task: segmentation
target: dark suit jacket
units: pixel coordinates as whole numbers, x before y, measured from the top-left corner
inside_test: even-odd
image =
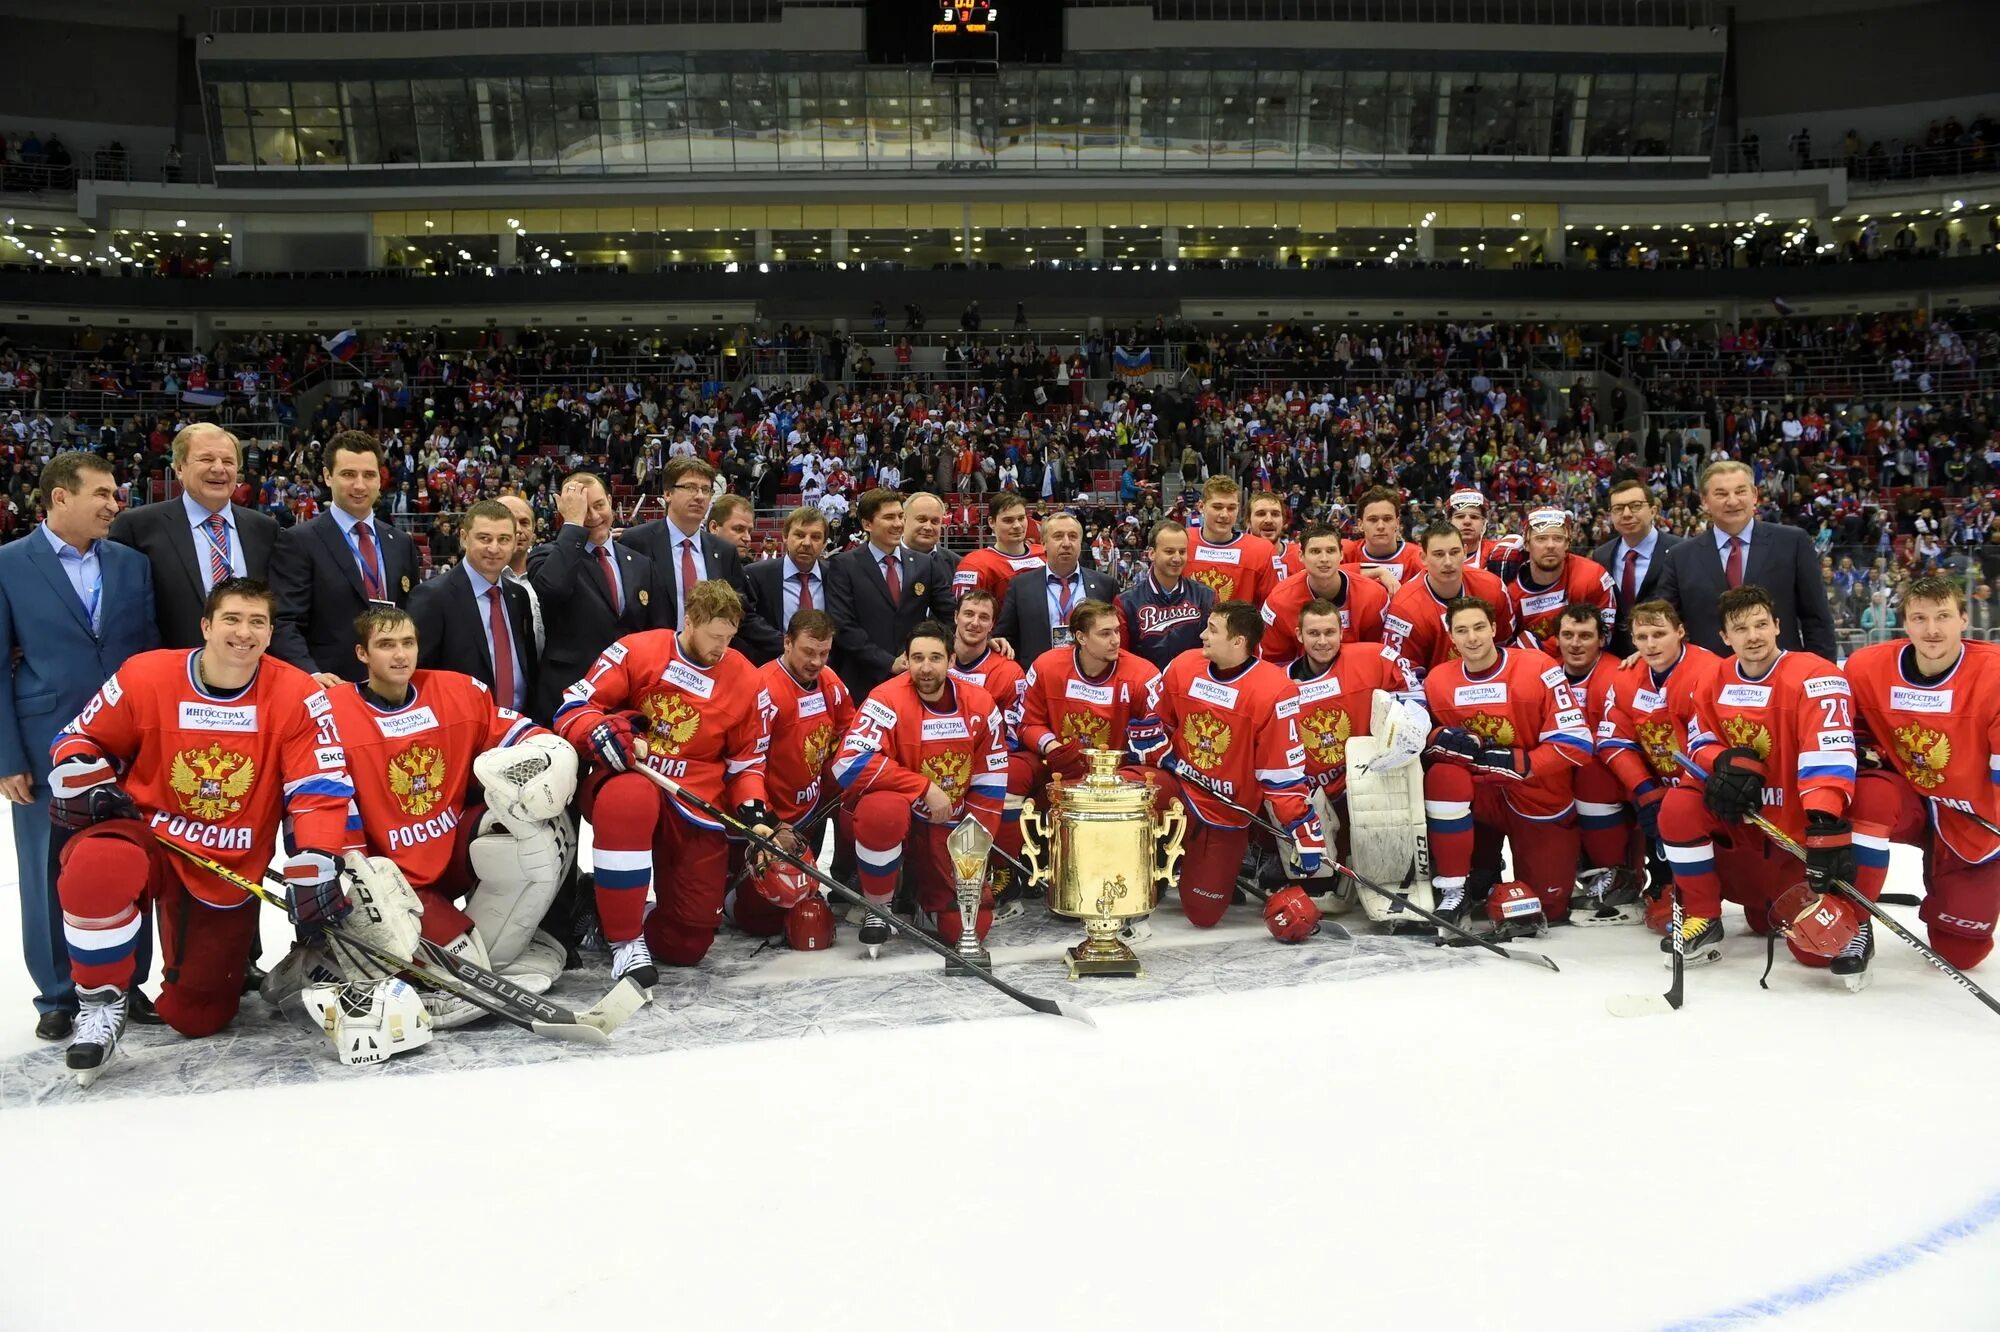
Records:
[[[0,694],[0,776],[29,772],[36,787],[45,787],[50,766],[49,747],[55,734],[77,716],[103,682],[131,656],[159,647],[150,565],[136,550],[107,541],[98,543],[102,583],[98,631],[93,632],[82,604],[43,532],[34,530],[0,548],[0,661],[21,654],[11,673],[12,686]]]
[[[744,568],[749,592],[748,605],[755,610],[761,622],[779,631],[781,647],[783,633],[788,624],[784,587],[793,570],[792,562],[786,555],[755,561]],[[824,611],[829,578],[828,561],[822,559],[817,566],[821,581],[817,609]]]
[[[1755,523],[1745,556],[1744,583],[1761,585],[1772,594],[1780,624],[1780,647],[1810,651],[1834,662],[1838,659],[1829,601],[1819,569],[1819,555],[1804,530],[1759,518]],[[1722,640],[1717,602],[1728,586],[1722,559],[1711,529],[1689,536],[1669,554],[1659,593],[1679,610],[1690,641],[1727,656],[1729,650]]]
[[[1019,662],[1031,663],[1055,645],[1046,591],[1048,572],[1045,568],[1024,571],[1010,580],[994,631],[995,636],[1008,639]],[[1120,588],[1110,576],[1087,568],[1079,568],[1084,585],[1081,599],[1094,599],[1115,605]]]
[[[757,664],[775,659],[782,652],[782,633],[759,616],[751,606],[744,568],[734,544],[704,530],[699,536],[709,578],[726,580],[745,601],[745,616],[732,644]],[[665,519],[655,519],[626,531],[617,539],[653,561],[657,594],[663,596],[670,627],[678,629],[678,569],[673,558],[675,535]]]
[[[1657,597],[1665,571],[1667,552],[1683,542],[1683,538],[1663,532],[1658,534],[1652,557],[1636,591],[1635,603]],[[1622,586],[1621,550],[1622,538],[1615,537],[1594,549],[1593,559],[1610,573],[1613,582],[1615,599],[1617,589]],[[1607,649],[1612,655],[1622,658],[1633,651],[1628,611],[1624,606],[1618,606],[1617,620]]]
[[[203,554],[199,555],[181,496],[175,498],[125,510],[112,522],[109,539],[137,549],[151,564],[156,618],[161,647],[172,648],[201,647],[200,619],[207,592]],[[265,581],[280,528],[274,518],[247,507],[232,504],[234,529],[242,545],[247,576]]]
[[[408,609],[419,631],[419,668],[453,670],[472,676],[493,689],[495,682],[493,661],[486,642],[484,607],[477,603],[463,562],[420,585],[411,596]],[[515,643],[516,662],[525,679],[524,697],[530,707],[536,697],[537,671],[527,590],[523,586],[502,580],[502,586]],[[497,699],[504,706],[512,705],[509,699]],[[538,716],[536,720],[546,723],[550,719]]]
[[[613,544],[623,596],[622,610],[614,612],[597,560],[587,553],[584,528],[566,523],[553,541],[536,547],[528,554],[528,578],[543,608],[545,645],[529,713],[536,718],[551,718],[564,690],[587,673],[598,655],[620,637],[645,630],[672,627],[673,602],[658,596],[653,561],[629,547]]]
[[[308,522],[280,532],[270,560],[269,580],[279,603],[270,652],[306,672],[331,672],[354,682],[366,679],[366,669],[355,655],[354,619],[369,607],[369,599],[357,560],[331,511]],[[418,561],[412,541],[391,523],[370,518],[384,581],[383,599],[405,607],[418,578]]]
[[[826,561],[827,608],[836,623],[833,665],[855,699],[861,700],[890,677],[893,660],[903,652],[910,632],[921,619],[934,618],[950,629],[956,607],[948,573],[936,556],[898,549],[902,597],[893,607],[873,547],[865,542]]]

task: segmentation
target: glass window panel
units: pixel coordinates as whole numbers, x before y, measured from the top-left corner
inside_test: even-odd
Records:
[[[1389,154],[1427,155],[1435,151],[1438,113],[1437,88],[1431,72],[1400,72],[1388,74],[1386,119],[1383,132],[1382,149]],[[1460,76],[1439,74],[1438,79],[1449,80]]]
[[[823,160],[827,165],[859,165],[866,161],[866,93],[863,74],[859,71],[827,71],[820,74],[821,141]]]
[[[913,81],[910,112],[912,153],[913,160],[921,164],[953,160],[956,155],[957,111],[953,85],[949,82],[933,82],[920,77]]]
[[[224,107],[241,107],[247,105],[244,87],[240,82],[233,81],[210,84],[210,92],[217,104]]]
[[[248,105],[264,107],[287,107],[291,106],[290,83],[283,81],[270,82],[252,82],[245,85]]]
[[[470,80],[469,84],[478,118],[479,161],[522,161],[528,158],[529,137],[526,130],[527,107],[518,79],[501,76],[488,76]]]
[[[1004,167],[1033,165],[1036,128],[1036,87],[1032,70],[1006,69],[996,83],[987,85],[994,98],[995,143],[992,150],[996,161]]]
[[[1253,118],[1255,99],[1255,73],[1248,71],[1216,70],[1212,72],[1209,92],[1210,118],[1213,130],[1210,146],[1210,160],[1221,167],[1247,166],[1253,149]]]
[[[689,95],[686,106],[690,132],[691,163],[695,170],[727,170],[733,167],[735,156],[732,138],[734,130],[730,77],[722,74],[694,74],[689,77]]]
[[[412,107],[406,103],[394,105],[378,101],[376,112],[379,137],[379,161],[392,164],[406,164],[420,162],[415,120]],[[378,100],[382,94],[378,85]]]
[[[1669,155],[1675,106],[1677,76],[1673,74],[1647,74],[1638,76],[1633,105],[1631,151],[1635,156],[1662,157]]]
[[[620,119],[638,116],[641,97],[639,76],[631,73],[605,74],[600,72],[596,79],[596,96],[601,117],[605,120]]]
[[[1482,156],[1511,156],[1522,150],[1516,131],[1518,83],[1515,74],[1503,72],[1482,74],[1471,92],[1470,153]]]
[[[1554,129],[1555,119],[1556,75],[1545,74],[1522,74],[1520,82],[1516,136],[1520,153],[1536,156],[1558,155],[1561,150],[1555,144]]]
[[[248,127],[250,123],[250,112],[244,108],[223,108],[218,111],[218,123],[225,128],[239,128]]]
[[[1037,105],[1036,163],[1038,167],[1071,167],[1075,165],[1081,104],[1073,71],[1060,69],[1036,70]]]
[[[892,167],[907,166],[910,159],[911,136],[908,74],[904,69],[870,70],[865,73],[867,106],[865,114],[868,133],[868,158],[871,165],[887,164]]]
[[[1129,69],[1120,73],[1123,107],[1122,165],[1128,169],[1156,168],[1161,164],[1163,149],[1161,127],[1167,80],[1164,70]]]
[[[1622,157],[1629,153],[1634,77],[1628,74],[1593,76],[1587,103],[1586,155]]]
[[[1078,72],[1075,88],[1078,103],[1076,119],[1079,164],[1114,170],[1119,164],[1126,126],[1120,75],[1115,71],[1088,70]]]
[[[374,106],[375,96],[373,84],[365,80],[359,81],[349,80],[339,84],[341,103],[350,108],[357,106]]]
[[[359,164],[376,164],[385,160],[376,122],[376,114],[372,108],[353,108],[349,114],[349,132],[348,155],[351,162]]]
[[[233,165],[255,165],[256,159],[253,135],[248,128],[232,129],[222,131],[221,159],[223,163]]]
[[[732,80],[733,94],[735,163],[739,166],[763,167],[775,165],[779,161],[778,136],[783,117],[783,107],[779,97],[776,79],[768,72],[753,72],[735,75]]]
[[[1342,147],[1341,137],[1345,72],[1308,70],[1303,73],[1300,93],[1301,107],[1301,165],[1328,166],[1338,164]]]
[[[337,107],[320,108],[309,108],[301,107],[296,110],[293,118],[298,127],[331,128],[337,130],[342,122],[341,113]]]
[[[686,93],[686,72],[678,67],[648,70],[639,75],[639,87],[642,98],[662,97],[680,99]]]
[[[291,99],[294,106],[301,109],[309,107],[329,108],[338,106],[337,86],[331,82],[294,82],[291,86]]]
[[[1585,149],[1587,129],[1587,108],[1591,76],[1580,74],[1557,75],[1557,88],[1550,130],[1553,156],[1566,157],[1582,156]]]
[[[1680,77],[1672,152],[1681,156],[1707,156],[1711,150],[1712,135],[1711,76],[1704,74],[1684,74]]]
[[[1350,71],[1346,77],[1343,125],[1343,151],[1346,156],[1376,156],[1383,153],[1389,118],[1388,79],[1387,73],[1372,71]],[[1407,134],[1407,125],[1399,127],[1399,144]]]
[[[262,124],[253,130],[255,161],[260,166],[296,166],[298,159],[296,137],[289,125]]]
[[[1000,100],[997,81],[982,80],[970,84],[960,100],[959,129],[955,147],[960,160],[991,163],[1000,137],[998,120]]]
[[[301,165],[320,167],[344,165],[348,160],[346,141],[337,124],[332,130],[322,127],[300,126],[296,131]]]
[[[1256,75],[1252,134],[1256,166],[1260,169],[1291,169],[1297,165],[1299,140],[1300,74],[1295,70],[1264,70]]]
[[[641,121],[600,121],[599,126],[602,144],[604,166],[608,171],[630,173],[643,172],[649,168],[643,125]]]
[[[398,105],[407,107],[411,102],[410,83],[406,80],[375,80],[374,85],[374,97],[378,106]]]
[[[1162,122],[1165,144],[1165,165],[1170,169],[1206,169],[1209,155],[1209,73],[1202,70],[1173,70],[1166,91],[1166,106]]]

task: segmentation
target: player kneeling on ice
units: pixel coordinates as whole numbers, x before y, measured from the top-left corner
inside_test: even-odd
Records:
[[[273,596],[260,581],[232,578],[217,583],[204,604],[202,648],[152,651],[127,660],[52,744],[51,817],[76,831],[64,851],[58,886],[80,1008],[66,1062],[85,1086],[100,1074],[122,1037],[141,911],[155,909],[164,958],[157,1011],[164,1022],[187,1037],[219,1033],[237,1014],[249,947],[259,928],[256,900],[169,847],[191,853],[251,880],[264,875],[284,822],[292,851],[285,864],[290,916],[306,940],[355,913],[343,861],[360,843],[347,815],[354,793],[332,703],[309,675],[267,655],[274,617]],[[393,927],[370,938],[386,948],[402,940]],[[357,930],[373,931],[371,912],[351,916]]]
[[[1574,774],[1594,752],[1583,713],[1559,666],[1534,649],[1498,647],[1494,637],[1494,613],[1484,600],[1465,596],[1448,602],[1444,616],[1457,656],[1431,669],[1423,686],[1436,728],[1430,740],[1424,793],[1437,913],[1458,923],[1466,910],[1468,880],[1474,867],[1497,880],[1502,842],[1507,844],[1516,880],[1497,886],[1487,898],[1488,916],[1509,933],[1568,921],[1581,840],[1573,800]]]
[[[747,658],[730,646],[745,612],[739,596],[727,582],[707,579],[686,592],[683,628],[632,633],[604,650],[585,677],[566,690],[554,720],[557,729],[591,764],[581,801],[594,833],[595,894],[604,936],[612,948],[614,976],[650,989],[658,980],[656,958],[672,966],[695,966],[707,953],[723,918],[730,846],[720,824],[669,794],[635,770],[642,763],[682,784],[693,795],[731,809],[738,820],[765,838],[777,832],[778,822],[767,807],[765,772],[774,704]],[[658,905],[648,914],[647,897],[657,885]]]
[[[1735,655],[1722,661],[1693,694],[1687,753],[1708,774],[1704,783],[1667,789],[1658,811],[1658,831],[1684,907],[1679,944],[1689,965],[1718,959],[1724,931],[1719,916],[1724,898],[1741,904],[1753,935],[1781,928],[1799,962],[1832,969],[1859,990],[1873,952],[1872,930],[1843,899],[1816,900],[1836,880],[1879,893],[1879,874],[1872,886],[1856,883],[1856,831],[1846,817],[1855,786],[1856,762],[1851,686],[1835,665],[1811,653],[1780,649],[1774,602],[1765,588],[1749,583],[1722,593],[1717,609],[1724,640]],[[1756,813],[1807,849],[1804,865],[1745,821]],[[1876,830],[1863,830],[1886,864],[1886,843]],[[1662,951],[1675,952],[1676,940],[1670,932]],[[1791,893],[1803,883],[1812,895]]]
[[[576,785],[577,758],[571,745],[497,702],[482,683],[459,672],[417,669],[419,645],[415,622],[401,608],[376,607],[356,618],[357,656],[368,669],[366,681],[336,686],[328,694],[346,751],[371,874],[387,896],[421,919],[421,937],[502,976],[531,993],[544,993],[561,973],[563,945],[536,928],[567,871],[574,847],[565,809]],[[294,992],[354,969],[338,950],[300,946],[271,974],[263,992],[280,1006]],[[433,994],[427,1000],[436,1029],[455,1028],[484,1016],[487,1011],[456,995]]]

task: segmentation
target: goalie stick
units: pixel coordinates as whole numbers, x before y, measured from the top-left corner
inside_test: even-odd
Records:
[[[606,1045],[612,1032],[645,1003],[645,992],[628,980],[619,982],[597,1005],[581,1013],[571,1011],[429,941],[419,939],[423,957],[405,961],[334,924],[326,932],[343,947],[362,954],[393,974],[413,969],[419,979],[437,989],[467,1000],[497,1017],[542,1036],[579,1044]],[[237,873],[156,833],[159,843],[235,887],[284,910],[288,901],[262,882]]]
[[[1996,1014],[2000,1014],[2000,1002],[1863,894],[1847,881],[1832,879],[1827,882],[1834,891],[1867,914],[1912,947],[1934,967]],[[1745,821],[1762,831],[1775,845],[1803,862],[1808,858],[1805,848],[1793,838],[1759,814],[1752,813]],[[1708,774],[1697,762],[1677,749],[1672,757],[1692,775],[1705,782]]]
[[[859,906],[892,924],[953,965],[954,971],[971,975],[1036,1012],[1064,1017],[1094,1027],[1094,1020],[1084,1007],[1034,996],[998,978],[986,968],[960,957],[956,950],[885,906],[872,904],[858,892],[821,871],[818,866],[782,848],[770,838],[762,836],[729,813],[648,765],[642,758],[629,769],[642,774],[662,789],[750,842],[753,847],[809,875],[841,900]]]

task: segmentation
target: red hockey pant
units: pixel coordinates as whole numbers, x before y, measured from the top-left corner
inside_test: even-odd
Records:
[[[1535,818],[1519,813],[1505,800],[1507,778],[1491,778],[1477,782],[1464,766],[1440,761],[1425,771],[1424,790],[1433,884],[1441,889],[1464,886],[1474,866],[1499,874],[1503,842],[1510,852],[1514,877],[1535,892],[1550,924],[1569,919],[1581,841],[1574,806],[1551,818]]]
[[[954,890],[954,878],[946,843],[952,826],[917,821],[909,797],[889,792],[872,792],[854,799],[851,805],[860,888],[865,898],[874,905],[888,905],[894,896],[898,875],[908,866],[919,909],[936,915],[939,936],[956,941],[963,926]],[[974,927],[982,940],[991,926],[991,880],[982,885],[981,905]]]
[[[255,898],[236,908],[218,908],[191,896],[179,877],[182,860],[157,842],[142,822],[123,820],[95,825],[72,836],[64,849],[58,883],[74,983],[79,990],[110,985],[128,989],[134,975],[134,950],[144,909],[154,908],[163,964],[157,1011],[163,1020],[182,1035],[200,1038],[223,1030],[237,1013],[249,947],[259,928],[258,904]]]
[[[593,869],[599,918],[608,943],[631,942],[643,931],[653,958],[668,965],[693,966],[706,956],[722,917],[729,853],[724,832],[695,824],[658,788],[638,773],[611,774],[586,789],[584,809],[594,829]],[[657,895],[657,908],[648,916],[645,903],[650,889]]]
[[[1699,786],[1670,788],[1660,804],[1659,833],[1687,917],[1719,917],[1724,899],[1742,905],[1749,931],[1760,936],[1769,932],[1768,908],[1773,899],[1804,881],[1804,863],[1773,844],[1761,831],[1751,826],[1724,823],[1708,810]],[[1788,943],[1795,958],[1806,966],[1825,967],[1831,959],[1804,951]]]
[[[1924,895],[1920,911],[1932,950],[1963,972],[1982,962],[1992,949],[1996,917],[2000,917],[2000,859],[1976,865],[1962,860],[1931,828],[1926,802],[1901,775],[1881,769],[1860,773],[1850,811],[1857,863],[1857,888],[1873,900],[1879,897],[1888,868],[1889,845],[1896,842],[1924,849]]]
[[[1170,800],[1181,800],[1188,820],[1176,890],[1185,919],[1198,927],[1209,928],[1219,923],[1228,909],[1247,856],[1251,828],[1228,828],[1205,823],[1182,793],[1179,781],[1168,773],[1155,774],[1161,808]]]

